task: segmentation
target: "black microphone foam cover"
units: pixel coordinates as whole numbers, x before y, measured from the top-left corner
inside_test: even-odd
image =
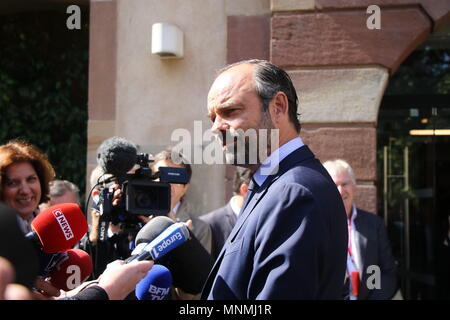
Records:
[[[171,271],[173,279],[173,286],[182,289],[184,292],[195,295],[201,293],[204,284],[213,266],[214,261],[208,252],[189,229],[190,237],[191,237],[188,241],[171,251],[171,254],[161,258],[158,263],[159,263],[165,266]]]
[[[156,216],[143,226],[136,236],[135,241],[136,246],[142,243],[147,243],[153,240],[166,229],[172,225],[174,221],[166,216]]]
[[[39,264],[37,254],[33,246],[32,242],[26,239],[22,231],[19,227],[17,218],[18,214],[14,209],[0,202],[0,255],[11,262],[15,270],[15,283],[23,285],[29,288],[33,286],[39,271]]]
[[[178,287],[187,293],[195,295],[200,293],[212,267],[214,262],[212,258],[208,252],[189,229],[190,239],[178,247],[172,250],[169,254],[158,259],[158,263],[168,268],[172,274],[174,287]],[[147,243],[156,238],[159,234],[172,225],[174,221],[166,216],[157,216],[148,222],[139,232],[136,237],[135,242],[136,246],[142,243]]]
[[[118,177],[124,176],[136,164],[137,158],[137,146],[132,142],[120,137],[114,136],[103,141],[97,150],[97,162],[105,173],[108,173]]]

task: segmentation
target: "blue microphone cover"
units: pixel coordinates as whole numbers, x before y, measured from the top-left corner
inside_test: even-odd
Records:
[[[154,264],[147,274],[136,286],[135,293],[136,297],[140,300],[164,300],[168,297],[170,290],[172,286],[172,277],[171,273],[168,268],[162,265]]]

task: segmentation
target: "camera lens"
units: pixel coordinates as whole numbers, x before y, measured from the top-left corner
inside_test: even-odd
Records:
[[[136,195],[136,206],[139,208],[145,209],[146,208],[150,208],[152,204],[152,200],[150,196],[148,194],[141,192]]]
[[[126,194],[126,206],[127,213],[143,215],[156,215],[165,214],[170,211],[170,185],[166,183],[148,181],[145,179],[135,179],[130,181],[127,183]]]

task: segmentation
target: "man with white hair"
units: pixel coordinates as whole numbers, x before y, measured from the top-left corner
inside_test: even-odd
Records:
[[[323,165],[327,170],[335,183],[341,195],[347,216],[349,235],[346,282],[345,281],[344,294],[352,300],[378,300],[391,299],[395,294],[397,286],[396,264],[390,246],[386,228],[382,219],[375,214],[356,208],[354,201],[356,193],[356,180],[351,166],[344,160],[339,159],[331,161],[326,161]]]

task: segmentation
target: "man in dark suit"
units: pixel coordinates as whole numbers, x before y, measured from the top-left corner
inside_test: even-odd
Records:
[[[342,197],[346,211],[349,234],[347,268],[346,283],[344,287],[344,296],[352,300],[378,300],[391,299],[395,294],[397,286],[396,264],[391,249],[383,219],[374,214],[357,208],[354,204],[354,199],[356,192],[356,180],[351,166],[345,160],[337,159],[338,160],[328,161],[323,164],[331,176],[337,187]],[[352,271],[356,277],[351,277]]]
[[[346,218],[342,200],[330,176],[299,137],[300,125],[297,116],[297,95],[288,74],[268,61],[251,60],[233,64],[220,71],[208,94],[208,110],[213,132],[221,138],[227,160],[235,164],[250,168],[253,174],[243,208],[235,225],[216,261],[203,290],[202,298],[213,299],[340,299],[345,275],[347,242]],[[256,132],[256,139],[251,140],[251,134]],[[248,152],[257,150],[256,161],[254,154]]]
[[[251,177],[251,173],[249,169],[238,167],[234,175],[233,190],[234,195],[226,205],[202,216],[200,216],[200,219],[206,222],[211,228],[211,255],[214,260],[217,258],[228,236],[231,232],[235,224],[244,202],[245,197],[247,192]]]

